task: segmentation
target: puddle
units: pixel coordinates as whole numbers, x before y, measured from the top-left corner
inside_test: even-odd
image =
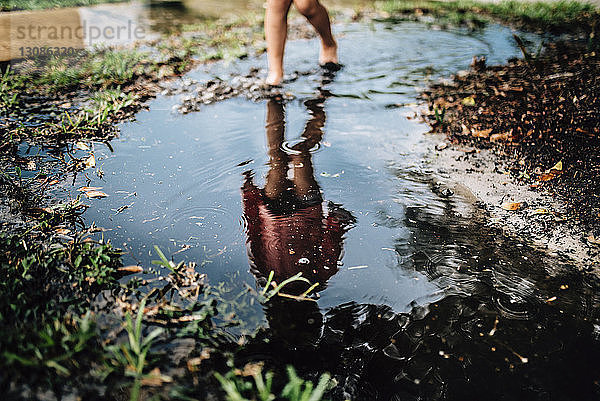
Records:
[[[285,87],[296,99],[285,102],[230,99],[182,116],[172,110],[181,102],[179,96],[160,96],[133,122],[122,124],[120,138],[111,142],[111,148],[95,143],[94,153],[105,178],[78,176],[75,185],[57,190],[59,197],[75,197],[78,185],[102,187],[108,198],[86,201],[91,205],[83,218],[109,230],[104,235],[129,252],[124,263],[151,264],[154,244],[175,258],[201,262],[201,269],[214,284],[235,277],[238,284],[262,282],[272,269],[279,280],[301,271],[319,284],[317,303],[275,299],[262,312],[270,328],[261,334],[270,338],[268,350],[259,342],[250,344],[242,358],[270,360],[275,366],[293,362],[304,374],[332,371],[338,382],[334,398],[395,400],[476,399],[536,400],[597,399],[600,389],[598,303],[597,286],[514,241],[509,240],[477,218],[477,209],[459,194],[451,195],[437,187],[427,154],[427,127],[416,120],[414,107],[396,105],[414,104],[419,86],[468,67],[473,55],[485,55],[491,65],[519,55],[509,29],[492,25],[481,32],[433,31],[419,24],[405,23],[398,25],[356,24],[338,29],[344,68],[333,81],[319,73],[303,76]],[[293,41],[287,49],[287,70],[311,71],[318,49],[315,41]],[[192,72],[186,77],[202,81],[219,74],[224,79],[266,63],[262,60],[246,60]]]

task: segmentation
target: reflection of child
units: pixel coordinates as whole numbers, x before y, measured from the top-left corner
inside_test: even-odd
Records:
[[[319,64],[324,65],[333,64],[337,65],[338,61],[337,52],[337,44],[332,35],[331,30],[329,16],[327,10],[320,4],[318,0],[267,0],[267,2],[264,25],[267,47],[269,73],[267,77],[267,84],[272,85],[279,85],[283,77],[283,60],[285,45],[287,34],[287,15],[292,1],[299,12],[305,16],[314,27],[320,36],[321,40],[321,50],[319,60]]]
[[[338,269],[337,263],[340,257],[342,249],[343,235],[354,221],[354,217],[350,213],[331,203],[327,215],[323,213],[321,193],[314,177],[310,151],[322,138],[325,115],[321,103],[308,101],[306,103],[312,115],[303,133],[304,140],[292,147],[294,154],[290,155],[283,151],[284,131],[285,120],[283,106],[280,102],[272,99],[267,104],[267,141],[269,149],[269,169],[264,188],[260,189],[253,183],[251,174],[248,173],[242,190],[244,213],[248,228],[248,249],[253,272],[260,278],[265,278],[273,270],[275,282],[280,282],[300,272],[313,283],[318,282],[323,285]],[[293,164],[293,179],[288,178],[289,163]]]

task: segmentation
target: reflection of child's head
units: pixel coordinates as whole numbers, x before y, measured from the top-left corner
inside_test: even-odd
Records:
[[[323,317],[316,302],[312,301],[299,301],[276,296],[269,301],[265,307],[266,316],[273,336],[295,347],[310,347],[316,345],[321,336],[323,321]]]

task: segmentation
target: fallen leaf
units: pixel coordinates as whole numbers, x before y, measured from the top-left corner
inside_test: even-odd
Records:
[[[77,189],[77,191],[82,192],[97,191],[103,188],[101,187],[89,187],[85,186]]]
[[[75,143],[75,146],[76,148],[82,150],[88,150],[90,149],[88,145],[83,142],[79,141]]]
[[[263,368],[264,364],[264,362],[260,361],[262,362],[251,363],[247,363],[244,367],[242,373],[241,371],[241,375],[246,377],[251,376],[256,376],[260,374]]]
[[[103,198],[108,196],[107,194],[101,191],[93,190],[94,191],[84,192],[84,193],[87,197],[91,199],[94,198]]]
[[[203,348],[199,357],[192,358],[187,361],[187,367],[189,371],[194,372],[198,370],[198,366],[200,365],[202,361],[210,358],[210,350],[206,348]]]
[[[547,209],[539,208],[535,210],[534,210],[532,214],[534,215],[549,214],[549,211]]]
[[[552,172],[550,173],[546,173],[541,175],[539,179],[541,181],[548,181],[553,179],[560,175]]]
[[[475,98],[474,100],[473,96],[469,96],[462,99],[462,104],[466,106],[475,106]]]
[[[557,163],[551,168],[543,174],[540,177],[540,181],[548,181],[558,177],[561,173],[562,175],[563,165],[562,161],[560,161]]]
[[[132,265],[128,266],[120,267],[116,270],[123,272],[132,273],[139,273],[143,272],[143,268],[140,266],[135,265]]]
[[[475,137],[487,138],[492,131],[492,129],[486,129],[484,130],[472,130],[472,135]]]
[[[161,386],[165,382],[167,383],[172,382],[172,378],[168,376],[162,375],[159,368],[155,368],[147,375],[141,380],[141,384],[143,385],[155,387]]]
[[[58,228],[54,230],[54,231],[59,234],[66,235],[70,233],[70,230],[65,228]]]
[[[501,205],[502,210],[503,209],[509,211],[515,211],[519,209],[520,209],[522,204],[517,202],[506,202]]]
[[[591,234],[587,237],[587,241],[592,244],[600,246],[600,239],[596,238]]]
[[[496,142],[507,141],[510,137],[508,133],[498,133],[490,136],[490,141],[492,142]]]
[[[561,171],[563,170],[563,166],[562,161],[560,161],[554,165],[550,170],[552,171],[553,170]]]

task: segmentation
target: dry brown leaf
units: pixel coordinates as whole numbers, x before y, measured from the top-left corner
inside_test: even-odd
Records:
[[[509,211],[515,211],[520,209],[522,205],[521,203],[517,202],[506,202],[501,205],[502,210],[503,209]]]
[[[591,233],[587,238],[587,241],[592,244],[600,246],[600,240],[599,238],[595,238]]]
[[[158,367],[152,370],[148,375],[141,380],[142,385],[156,387],[160,386],[164,383],[172,382],[172,378],[168,376],[162,375]]]
[[[498,133],[490,136],[490,141],[493,142],[500,142],[507,141],[510,137],[511,136],[507,133]]]
[[[540,181],[548,181],[553,179],[557,177],[561,174],[562,174],[563,169],[563,165],[562,161],[560,161],[557,163],[550,169],[540,176]]]
[[[202,361],[210,358],[210,349],[204,348],[203,348],[199,357],[192,358],[187,361],[187,367],[189,371],[194,372],[199,370],[198,366],[200,365]]]
[[[541,181],[548,181],[553,179],[557,177],[560,174],[558,174],[551,172],[550,173],[546,173],[541,175],[539,179]]]
[[[489,137],[489,136],[492,131],[492,129],[486,129],[484,130],[472,130],[472,135],[475,137],[485,138]]]
[[[143,268],[140,266],[135,265],[132,265],[128,266],[120,267],[116,270],[129,273],[139,273],[143,272]]]
[[[82,192],[97,191],[103,188],[101,187],[89,187],[85,186],[77,189],[77,191]]]
[[[260,375],[264,365],[264,362],[260,361],[262,362],[252,363],[247,363],[244,367],[243,371],[241,372],[242,376],[255,376]]]
[[[86,192],[84,192],[84,193],[87,197],[91,199],[94,198],[103,198],[108,196],[107,194],[101,191],[93,190],[92,191]]]
[[[56,228],[54,231],[59,234],[66,235],[70,233],[70,230],[65,228]]]

